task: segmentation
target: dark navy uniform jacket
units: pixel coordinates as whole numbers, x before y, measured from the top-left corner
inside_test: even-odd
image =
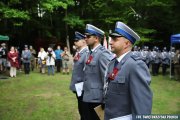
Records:
[[[114,67],[115,59],[111,61],[108,67],[108,69],[106,77],[105,77],[107,82],[109,82],[105,96],[105,120],[108,120],[114,118],[131,114],[133,115],[140,114],[151,114],[152,104],[152,94],[151,90],[149,86],[150,85],[151,77],[148,69],[145,63],[138,57],[129,52],[129,53],[124,56],[124,57],[117,66],[119,70],[114,80],[109,80],[108,78],[109,76],[112,72]]]

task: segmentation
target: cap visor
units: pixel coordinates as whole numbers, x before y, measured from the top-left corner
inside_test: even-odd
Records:
[[[75,42],[82,40],[83,39],[74,39]]]
[[[117,33],[112,33],[108,35],[111,37],[118,37],[123,36]]]
[[[90,33],[85,33],[85,35],[93,35]]]

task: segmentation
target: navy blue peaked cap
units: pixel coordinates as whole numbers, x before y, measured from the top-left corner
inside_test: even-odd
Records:
[[[85,35],[81,34],[81,33],[76,31],[75,33],[75,37],[74,40],[76,41],[80,40],[85,39]]]
[[[103,37],[105,33],[103,33],[105,32],[100,29],[90,24],[86,24],[85,36],[86,35],[94,35],[99,37]]]

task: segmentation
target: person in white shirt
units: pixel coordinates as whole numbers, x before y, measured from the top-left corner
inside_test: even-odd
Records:
[[[43,74],[45,73],[46,62],[46,58],[47,54],[44,50],[44,48],[40,48],[40,52],[38,54],[38,63],[40,67],[40,73],[44,73]]]
[[[46,64],[48,68],[48,74],[49,76],[52,72],[52,75],[54,75],[54,69],[56,56],[52,48],[49,47],[47,53],[46,60]]]

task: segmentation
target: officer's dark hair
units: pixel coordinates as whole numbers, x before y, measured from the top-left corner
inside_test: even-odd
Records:
[[[99,37],[101,36],[94,36],[97,37],[100,43],[104,41],[103,40],[104,36]]]

